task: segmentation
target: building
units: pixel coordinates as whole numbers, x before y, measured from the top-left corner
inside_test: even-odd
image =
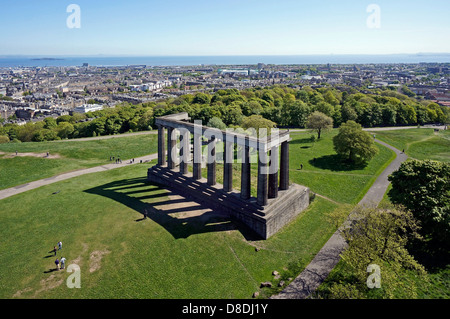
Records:
[[[104,109],[103,108],[103,106],[98,104],[83,104],[83,105],[76,107],[73,110],[74,113],[84,113],[96,111]]]

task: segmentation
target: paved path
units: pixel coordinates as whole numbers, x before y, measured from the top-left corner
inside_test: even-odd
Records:
[[[126,166],[133,165],[140,163],[140,161],[145,162],[150,161],[157,158],[157,154],[153,154],[141,157],[135,159],[134,163],[130,163],[130,160],[123,161],[121,164],[107,164],[90,168],[82,169],[70,172],[65,173],[47,178],[35,181],[30,182],[26,184],[21,185],[6,189],[0,190],[0,200],[14,195],[34,189],[39,187],[57,182],[86,174],[104,171],[118,168]]]
[[[318,288],[338,262],[340,259],[340,253],[346,248],[347,244],[340,234],[340,230],[337,230],[322,248],[311,262],[298,277],[279,294],[271,297],[271,299],[305,299]],[[407,159],[407,155],[395,148],[381,141],[377,140],[375,141],[385,146],[392,150],[396,153],[396,157],[383,172],[379,175],[377,179],[359,203],[364,206],[377,206],[383,197],[389,184],[387,177],[399,168],[400,164]]]

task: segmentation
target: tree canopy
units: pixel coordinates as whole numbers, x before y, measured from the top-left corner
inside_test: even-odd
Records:
[[[421,222],[423,235],[436,243],[434,246],[449,253],[450,243],[450,164],[431,160],[410,160],[401,164],[400,168],[389,176],[388,179],[392,183],[392,187],[388,195],[393,203],[404,205],[407,209],[411,210],[416,218]]]
[[[317,111],[315,111],[310,115],[308,117],[306,123],[306,127],[318,133],[318,139],[320,139],[321,135],[322,132],[331,129],[333,126],[333,119],[325,114],[321,112]]]
[[[335,151],[342,156],[347,158],[350,161],[356,163],[367,162],[377,154],[378,150],[375,146],[373,138],[365,131],[363,131],[361,125],[351,120],[350,120],[340,126],[338,134],[333,137],[333,142]]]

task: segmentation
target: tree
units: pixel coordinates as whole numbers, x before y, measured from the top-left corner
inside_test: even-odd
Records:
[[[207,124],[208,128],[209,127],[217,128],[221,130],[225,130],[227,127],[220,118],[216,117],[212,117]]]
[[[199,93],[196,94],[193,99],[193,103],[202,104],[209,104],[211,100],[209,95],[208,94],[199,92]]]
[[[376,155],[378,151],[374,144],[374,140],[367,131],[363,131],[361,125],[353,121],[348,121],[339,127],[339,133],[333,137],[333,142],[335,151],[342,156],[347,157],[350,162],[366,162]]]
[[[44,119],[45,124],[44,127],[44,128],[49,129],[53,129],[57,127],[57,123],[56,119],[55,119],[51,117],[48,117]]]
[[[373,298],[395,298],[399,294],[406,298],[413,298],[417,296],[416,288],[413,281],[407,276],[406,271],[412,271],[415,275],[426,276],[424,267],[415,261],[408,251],[406,247],[411,240],[420,238],[418,224],[411,212],[397,207],[386,209],[357,207],[351,214],[351,224],[342,230],[341,234],[348,244],[347,248],[341,255],[343,266],[340,270],[345,277],[341,276],[333,284],[329,290],[331,298],[362,298],[366,297]],[[368,270],[379,266],[379,289],[369,289],[368,284],[369,275]]]
[[[74,127],[71,123],[67,122],[60,122],[56,128],[57,134],[61,139],[69,138],[74,131]]]
[[[0,135],[0,144],[8,143],[10,141],[9,137],[4,135]]]
[[[422,234],[427,238],[439,244],[439,248],[448,250],[450,241],[450,164],[442,162],[427,160],[422,161],[416,160],[411,160],[401,164],[400,168],[395,172],[391,174],[388,178],[392,184],[392,188],[388,194],[393,203],[404,205],[408,209],[412,211],[414,215],[422,224]]]
[[[318,111],[315,111],[309,115],[307,120],[306,122],[306,126],[307,128],[317,132],[318,135],[318,139],[320,139],[321,133],[324,131],[331,129],[333,125],[333,119],[325,114],[322,113]]]
[[[276,123],[264,118],[260,115],[253,115],[249,117],[247,117],[242,121],[241,125],[245,130],[250,129],[255,129],[258,137],[259,137],[260,129],[266,129],[267,131],[267,135],[270,135],[271,129],[276,127]]]

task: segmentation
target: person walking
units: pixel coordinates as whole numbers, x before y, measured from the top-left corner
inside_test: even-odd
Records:
[[[58,250],[61,250],[62,248],[62,243],[60,240],[58,243]]]
[[[55,261],[56,269],[57,270],[59,271],[59,262],[58,257]]]
[[[61,269],[64,269],[65,267],[65,261],[66,261],[65,257],[62,257],[60,261]]]
[[[54,256],[56,256],[57,250],[57,249],[55,245],[53,250],[54,252]]]

